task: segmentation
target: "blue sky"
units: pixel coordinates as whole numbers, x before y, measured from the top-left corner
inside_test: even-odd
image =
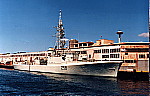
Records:
[[[122,36],[122,42],[131,41],[148,41],[148,37],[144,37],[141,33],[148,33],[148,0],[0,0],[0,53],[14,52],[23,51],[29,52],[36,51],[46,51],[49,47],[53,47],[55,43],[55,38],[51,36],[54,35],[56,31],[53,27],[57,25],[58,23],[59,10],[62,9],[62,16],[65,29],[66,37],[69,39],[78,39],[82,42],[88,41],[92,41],[94,42],[100,38],[101,34],[103,39],[108,39],[113,40],[117,43],[117,36],[116,34],[117,30],[121,30],[125,33]]]

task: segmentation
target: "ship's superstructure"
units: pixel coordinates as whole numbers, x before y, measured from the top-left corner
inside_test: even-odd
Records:
[[[34,52],[21,52],[10,54],[12,53],[2,54],[0,56],[0,63],[4,65],[6,65],[13,64],[14,68],[20,70],[36,71],[45,72],[57,73],[72,74],[89,75],[100,76],[104,76],[117,77],[118,70],[123,71],[128,71],[133,72],[131,71],[144,72],[149,72],[149,52],[148,50],[150,42],[120,42],[121,41],[121,37],[119,36],[119,43],[114,43],[114,41],[112,40],[101,39],[96,41],[96,43],[92,42],[80,42],[77,40],[73,39],[69,40],[69,47],[65,48],[66,40],[62,20],[62,13],[60,9],[58,26],[56,27],[55,27],[57,31],[56,35],[57,39],[56,44],[54,48],[49,48],[48,51]],[[122,31],[119,31],[120,32],[116,34],[122,35]]]

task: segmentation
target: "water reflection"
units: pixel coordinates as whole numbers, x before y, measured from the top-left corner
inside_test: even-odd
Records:
[[[150,93],[149,88],[150,86],[149,81],[140,81],[126,80],[118,80],[118,85],[122,93],[122,95],[129,95],[127,94],[134,95],[149,95]]]
[[[30,72],[25,72],[13,70],[8,70],[0,69],[0,95],[46,95],[149,95],[149,81],[140,81],[126,80],[122,80],[115,78],[106,78],[90,76],[69,75],[55,74],[46,73]]]
[[[101,77],[87,76],[71,75],[53,74],[45,73],[41,73],[31,72],[34,74],[47,76],[49,78],[54,79],[58,81],[62,81],[66,83],[68,85],[70,85],[75,88],[80,88],[80,91],[84,93],[84,94],[88,94],[103,95],[107,94],[108,95],[115,94],[119,94],[118,92],[119,90],[117,89],[119,89],[117,85],[116,87],[117,83],[117,78],[105,78]],[[86,88],[86,92],[85,90]]]
[[[93,91],[97,92],[98,95],[100,91],[101,92],[103,92],[99,95],[107,95],[105,94],[110,95],[149,95],[150,91],[149,90],[149,81],[143,81],[127,80],[122,80],[115,78],[106,78],[100,77],[86,76],[82,76],[66,75],[43,73],[35,73],[33,74],[44,75],[48,77],[48,78],[52,78],[59,81],[64,81],[68,83],[70,82],[71,84],[71,82],[77,85],[87,88],[91,89]]]

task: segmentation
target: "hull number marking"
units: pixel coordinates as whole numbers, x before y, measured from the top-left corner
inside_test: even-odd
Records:
[[[67,66],[61,66],[61,70],[67,70]]]

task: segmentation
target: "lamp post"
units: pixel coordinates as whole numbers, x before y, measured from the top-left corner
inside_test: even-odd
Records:
[[[121,41],[121,35],[124,33],[120,30],[118,30],[116,34],[118,34],[118,43],[122,42]]]

